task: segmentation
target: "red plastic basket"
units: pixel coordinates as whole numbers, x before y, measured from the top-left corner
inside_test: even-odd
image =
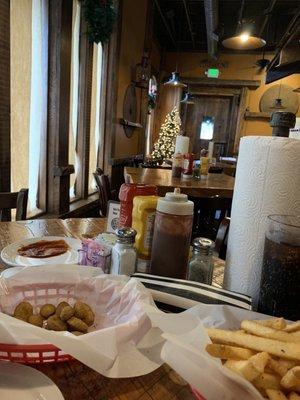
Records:
[[[69,361],[73,358],[59,349],[55,346],[50,344],[40,345],[15,345],[0,343],[0,360],[4,360],[9,361],[27,364],[48,363],[67,361]]]
[[[35,307],[39,307],[46,303],[51,303],[56,304],[63,300],[71,303],[75,301],[74,291],[74,287],[65,285],[58,283],[53,284],[53,282],[49,288],[49,284],[45,283],[22,286],[16,286],[7,294],[1,300],[0,311],[11,315],[16,304],[21,301],[28,301]],[[0,343],[0,360],[3,360],[27,364],[46,363],[68,361],[74,358],[51,344],[14,344]]]
[[[200,400],[206,400],[199,392],[192,388],[191,389],[194,395],[195,399]]]

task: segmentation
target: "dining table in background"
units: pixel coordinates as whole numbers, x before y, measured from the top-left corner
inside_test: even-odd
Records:
[[[140,377],[117,379],[106,378],[78,361],[74,360],[55,364],[39,364],[31,365],[48,376],[58,386],[66,400],[172,400],[191,400],[195,398],[189,386],[178,374],[165,364],[151,373]],[[86,238],[92,238],[105,231],[107,222],[106,218],[75,218],[71,219],[40,219],[0,223],[0,251],[9,244],[29,238],[48,236],[74,237],[79,239]],[[215,259],[215,268],[213,281],[215,286],[222,286],[224,267],[224,260]],[[0,272],[9,267],[1,259],[0,264]]]
[[[164,196],[166,192],[173,191],[174,188],[180,188],[181,192],[196,198],[210,197],[216,195],[226,198],[232,198],[233,194],[235,178],[224,173],[220,174],[208,174],[206,178],[199,179],[193,178],[189,179],[173,178],[171,170],[161,169],[125,167],[124,170],[124,176],[125,182],[134,183],[139,183],[155,185],[158,187],[158,196]]]

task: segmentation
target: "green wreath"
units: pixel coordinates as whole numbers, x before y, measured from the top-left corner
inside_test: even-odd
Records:
[[[81,0],[83,7],[85,19],[87,23],[87,32],[90,42],[100,43],[98,42],[104,43],[108,42],[113,30],[114,24],[117,18],[117,14],[113,5],[113,0]]]

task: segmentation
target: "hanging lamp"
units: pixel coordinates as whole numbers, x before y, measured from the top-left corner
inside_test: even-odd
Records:
[[[185,92],[184,97],[180,102],[181,103],[189,105],[193,105],[194,103],[194,101],[193,101],[189,92]]]
[[[241,4],[239,12],[238,21],[236,32],[233,36],[226,38],[222,41],[222,45],[227,48],[235,50],[248,50],[257,49],[262,47],[266,45],[266,41],[262,38],[253,34],[253,21],[249,22],[245,22],[243,19],[243,12],[245,4],[245,0],[241,0]]]
[[[187,85],[183,83],[180,79],[180,75],[178,71],[178,63],[180,48],[181,28],[181,19],[179,22],[178,38],[177,40],[176,59],[176,69],[172,74],[168,81],[167,81],[163,84],[166,86],[172,87],[187,88]]]
[[[262,47],[266,45],[266,41],[263,39],[259,37],[254,35],[250,35],[250,33],[246,31],[241,31],[241,33],[237,35],[227,38],[222,41],[222,45],[227,48],[235,50],[248,50],[257,49]]]
[[[275,104],[271,107],[269,108],[272,110],[282,110],[287,108],[285,107],[284,107],[282,103],[281,92],[282,81],[280,81],[278,96],[275,100],[274,103]]]
[[[172,72],[172,74],[168,81],[163,84],[166,86],[177,87],[186,88],[187,86],[187,85],[180,81],[180,77],[179,72],[175,71],[176,72]]]

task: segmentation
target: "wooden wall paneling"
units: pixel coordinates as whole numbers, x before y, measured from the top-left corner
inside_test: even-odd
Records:
[[[76,150],[80,163],[77,174],[75,186],[76,197],[82,198],[86,198],[88,194],[89,166],[90,131],[91,110],[92,92],[93,51],[93,45],[89,40],[87,33],[87,26],[83,12],[81,13],[80,28],[79,63],[79,89],[78,112],[77,140],[76,145]],[[95,171],[90,171],[91,173]]]
[[[237,115],[236,125],[234,142],[233,147],[233,153],[237,153],[242,130],[243,130],[244,119],[244,115],[246,110],[247,105],[248,89],[244,86],[241,90],[239,100],[239,104],[238,108]]]
[[[69,211],[69,196],[70,174],[74,172],[74,167],[68,164],[69,136],[70,89],[71,59],[72,21],[72,0],[51,0],[49,3],[49,61],[48,84],[48,193],[47,197],[48,203],[47,211],[53,214],[61,214]]]
[[[119,60],[121,39],[120,39],[122,28],[122,0],[116,1],[114,3],[118,16],[116,24],[108,45],[107,56],[107,76],[105,92],[105,116],[104,139],[103,143],[104,165],[104,169],[105,173],[111,175],[111,164],[112,156],[115,151],[115,142],[116,126],[118,122],[116,114],[117,108],[117,99],[118,77]]]
[[[10,183],[10,162],[11,164],[10,155],[10,0],[0,0],[0,192],[9,192],[11,188]]]
[[[229,134],[228,135],[228,140],[226,152],[226,155],[231,156],[233,155],[234,149],[235,138],[238,115],[240,96],[238,95],[234,95],[231,99],[231,104],[229,116],[228,127]]]

